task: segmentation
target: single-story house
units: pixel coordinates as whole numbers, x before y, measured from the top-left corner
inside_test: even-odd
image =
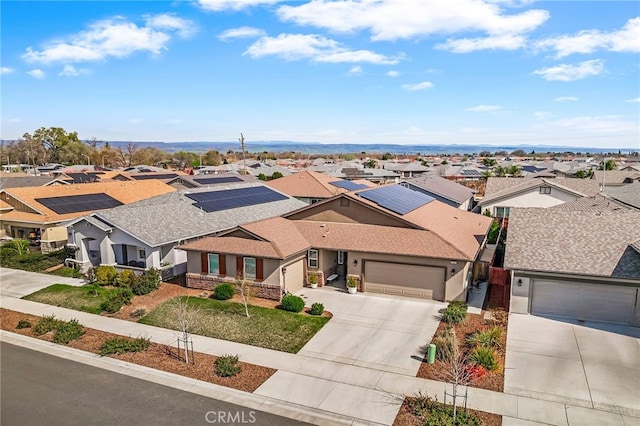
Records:
[[[14,238],[26,238],[39,243],[43,253],[63,247],[67,242],[67,234],[66,223],[91,212],[107,209],[175,191],[175,189],[159,181],[133,182],[113,182],[92,183],[8,188],[0,190],[0,217],[3,232],[6,236]]]
[[[326,284],[343,286],[347,277],[355,277],[361,291],[408,296],[439,300],[464,300],[471,277],[473,263],[478,257],[491,221],[488,217],[459,210],[425,195],[396,184],[341,194],[286,214],[282,218],[272,219],[233,229],[226,233],[180,246],[188,255],[187,287],[211,289],[221,282],[232,281],[239,275],[259,283],[260,287],[269,286],[269,296],[278,300],[283,291],[295,291],[302,287],[312,274],[317,276],[320,285]],[[279,251],[278,247],[287,247],[295,241],[295,250]],[[253,265],[261,265],[261,273],[253,272]],[[225,269],[220,269],[220,259],[224,259]],[[217,268],[212,268],[209,263],[212,258]],[[251,273],[247,275],[247,260]]]
[[[591,178],[599,183],[601,190],[607,192],[610,190],[636,182],[640,182],[640,172],[635,170],[609,170],[605,171],[601,170],[595,170]]]
[[[179,175],[165,182],[176,189],[188,189],[204,187],[209,187],[221,184],[248,182],[255,182],[259,180],[251,175],[243,175],[235,173],[211,173],[213,174]]]
[[[187,272],[187,257],[185,251],[175,249],[179,244],[234,228],[239,225],[280,215],[303,207],[305,203],[266,187],[262,182],[241,183],[222,183],[205,187],[181,190],[139,202],[82,217],[69,224],[68,242],[71,247],[77,248],[74,258],[67,261],[79,265],[83,271],[97,265],[112,265],[121,270],[128,269],[139,271],[151,268],[161,269],[165,278]]]
[[[460,184],[441,177],[434,174],[429,175],[425,175],[402,181],[399,184],[410,189],[421,192],[430,196],[437,200],[462,210],[466,211],[471,210],[475,191],[467,187]]]
[[[619,202],[624,204],[630,207],[640,210],[640,182],[635,182],[607,190],[607,195]]]
[[[574,321],[595,321],[640,326],[640,212],[625,207],[609,199],[597,196],[587,198],[548,209],[534,208],[513,208],[510,215],[504,267],[511,271],[511,312],[557,317]]]

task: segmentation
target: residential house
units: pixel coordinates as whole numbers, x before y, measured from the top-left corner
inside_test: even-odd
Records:
[[[235,173],[217,173],[213,174],[180,175],[169,180],[165,183],[177,189],[188,189],[213,186],[223,184],[246,182],[258,182],[257,178],[251,175],[243,175]]]
[[[0,190],[9,188],[32,187],[55,185],[65,185],[70,182],[49,176],[34,176],[30,175],[16,176],[11,176],[12,174],[3,174],[0,178]]]
[[[516,207],[540,207],[545,208],[564,203],[574,201],[580,198],[597,194],[599,190],[598,183],[590,179],[566,178],[503,178],[489,177],[487,184],[484,197],[478,201],[482,213],[488,211],[495,217],[509,217],[510,209]]]
[[[607,190],[607,195],[619,202],[624,204],[630,207],[640,210],[640,182],[633,182],[635,183],[626,184],[623,186],[621,186]]]
[[[401,185],[410,189],[421,192],[449,205],[465,211],[471,210],[473,206],[473,200],[475,192],[471,189],[462,185],[436,175],[426,175],[399,182]]]
[[[321,173],[308,170],[304,170],[297,173],[274,180],[266,182],[267,186],[294,197],[308,204],[313,204],[317,202],[325,200],[341,193],[365,188],[375,186],[375,184],[365,180],[350,181],[326,175]]]
[[[547,209],[535,208],[512,208],[509,220],[509,232],[504,263],[505,268],[511,270],[511,312],[557,317],[574,321],[597,321],[628,325],[640,326],[640,213],[605,198],[595,196]]]
[[[239,225],[280,215],[303,207],[305,203],[266,187],[262,182],[243,182],[237,183],[221,183],[205,187],[180,190],[143,201],[95,213],[78,219],[69,224],[69,244],[77,248],[75,258],[68,261],[79,265],[83,271],[97,265],[112,265],[121,270],[128,269],[139,271],[151,268],[161,269],[165,278],[185,273],[187,269],[187,258],[184,251],[176,250],[176,246],[192,240],[231,229]]]
[[[425,166],[418,162],[404,162],[400,163],[394,162],[386,162],[384,165],[384,169],[396,172],[401,178],[411,178],[423,175],[429,172],[430,168]]]
[[[595,170],[591,178],[599,183],[601,191],[607,192],[611,189],[615,188],[636,182],[640,182],[640,172],[633,170],[629,171],[615,170],[601,171],[603,170]]]
[[[311,274],[315,274],[320,284],[344,286],[346,277],[353,277],[358,283],[361,291],[443,300],[465,299],[468,284],[471,280],[472,266],[479,254],[491,221],[488,217],[459,210],[421,193],[396,184],[340,194],[328,199],[286,214],[282,218],[259,222],[247,227],[239,227],[227,233],[182,246],[181,249],[187,251],[188,263],[187,286],[210,289],[221,282],[232,280],[238,275],[258,282],[260,288],[267,286],[269,290],[257,290],[279,300],[282,291],[294,291],[300,288]],[[295,249],[278,253],[278,248],[286,245],[287,237],[296,242]],[[299,234],[307,242],[306,253],[299,252],[303,247]],[[261,265],[262,273],[253,272],[253,265]],[[212,259],[217,268],[212,268],[208,263]],[[223,258],[225,269],[219,268]]]
[[[106,182],[14,188],[5,188],[0,191],[1,208],[0,217],[4,234],[13,238],[27,238],[40,243],[42,251],[47,252],[64,246],[67,242],[66,222],[85,215],[91,212],[130,203],[174,191],[176,190],[159,181],[149,181],[145,182]]]

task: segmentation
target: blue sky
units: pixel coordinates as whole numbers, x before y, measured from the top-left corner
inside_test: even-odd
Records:
[[[203,0],[198,2],[72,1],[61,2],[1,1],[1,139],[15,139],[38,128],[54,126],[77,132],[81,139],[140,141],[233,141],[243,132],[248,141],[285,140],[328,143],[467,144],[521,144],[640,149],[640,8],[636,1],[565,1],[539,2],[524,0],[347,0],[343,1]]]

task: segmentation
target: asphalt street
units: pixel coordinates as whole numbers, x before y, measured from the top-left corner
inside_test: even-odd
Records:
[[[240,425],[244,424],[284,426],[304,424],[297,421],[190,393],[127,376],[2,342],[0,346],[0,422],[1,426],[75,425]]]

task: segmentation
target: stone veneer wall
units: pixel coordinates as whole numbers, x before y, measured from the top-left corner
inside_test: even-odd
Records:
[[[67,242],[68,241],[41,241],[40,249],[43,254],[46,254],[51,252],[56,251],[64,247]]]
[[[230,279],[223,277],[204,275],[193,273],[186,273],[186,287],[212,291],[220,284],[225,283],[230,283],[235,285],[236,289],[236,293],[240,293],[239,288],[234,279]],[[282,289],[280,285],[268,284],[257,282],[251,282],[251,295],[255,297],[280,301],[282,296]]]

